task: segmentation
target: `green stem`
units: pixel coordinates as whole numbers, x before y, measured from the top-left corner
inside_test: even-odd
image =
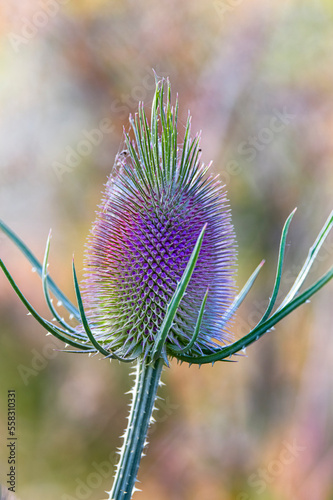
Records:
[[[153,410],[157,391],[164,362],[162,358],[158,358],[154,363],[150,364],[138,360],[136,371],[136,378],[133,390],[133,398],[127,427],[124,438],[124,442],[120,454],[120,460],[117,469],[112,489],[109,493],[109,500],[129,500],[131,499],[142,454],[145,445],[147,433]]]

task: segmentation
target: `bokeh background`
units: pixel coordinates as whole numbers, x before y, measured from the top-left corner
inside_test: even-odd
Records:
[[[41,259],[49,230],[53,230],[49,270],[63,290],[74,299],[70,259],[75,252],[77,269],[82,276],[84,245],[103,186],[122,145],[122,127],[128,125],[128,113],[134,113],[140,99],[150,108],[154,86],[152,68],[161,76],[170,76],[174,94],[180,94],[180,131],[190,108],[193,118],[193,131],[202,130],[203,161],[214,160],[213,169],[227,185],[238,243],[239,256],[238,285],[242,285],[263,257],[267,260],[253,291],[239,312],[233,328],[236,338],[254,325],[265,308],[273,284],[279,239],[284,220],[296,205],[298,209],[290,229],[282,290],[286,292],[332,207],[333,179],[333,7],[331,0],[223,0],[217,1],[171,0],[167,2],[99,0],[17,0],[1,3],[0,94],[0,214]],[[333,498],[333,287],[331,283],[311,301],[282,322],[276,329],[253,346],[237,362],[199,368],[173,364],[164,374],[156,426],[151,429],[148,456],[142,461],[139,477],[143,491],[135,493],[136,500],[254,500],[328,500]],[[0,413],[0,482],[5,483],[7,452],[5,448],[7,389],[16,388],[18,442],[17,495],[20,500],[102,500],[104,491],[111,488],[115,451],[128,414],[129,366],[52,350],[62,347],[29,317],[4,277],[0,275],[0,364],[1,386]],[[0,234],[1,256],[24,292],[39,311],[47,316],[39,278],[13,244]],[[333,239],[331,235],[308,278],[310,284],[333,264]]]

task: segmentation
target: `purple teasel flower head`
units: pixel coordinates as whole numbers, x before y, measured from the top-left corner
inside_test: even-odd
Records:
[[[130,131],[125,133],[125,150],[117,156],[113,170],[106,184],[101,204],[87,243],[85,255],[85,273],[82,298],[73,262],[74,284],[78,308],[68,300],[48,274],[49,236],[42,265],[12,230],[0,219],[0,228],[21,250],[41,276],[45,298],[56,323],[42,318],[24,296],[1,259],[0,265],[13,288],[30,313],[46,330],[72,347],[89,354],[100,352],[106,357],[123,361],[144,360],[149,365],[161,358],[168,365],[168,357],[175,357],[180,361],[198,365],[225,360],[238,353],[257,340],[288,314],[308,300],[333,277],[333,268],[302,293],[300,290],[322,245],[333,226],[333,211],[329,216],[309,252],[308,256],[293,285],[280,304],[273,313],[280,286],[288,229],[295,210],[288,217],[282,230],[275,282],[267,308],[260,320],[250,332],[237,341],[230,343],[229,323],[252,286],[262,266],[262,261],[241,290],[235,296],[236,244],[225,189],[217,179],[207,174],[209,168],[200,161],[199,135],[191,138],[191,117],[186,120],[184,135],[179,141],[177,127],[178,101],[172,106],[169,80],[157,80],[149,123],[142,104],[134,117],[130,116]],[[50,291],[77,322],[77,327],[66,322],[52,302]]]
[[[206,226],[198,259],[186,291],[180,302],[165,340],[164,354],[174,355],[172,348],[182,349],[189,343],[195,330],[200,308],[208,289],[200,328],[188,354],[199,355],[229,338],[224,319],[236,293],[234,279],[236,256],[234,231],[224,187],[217,179],[207,175],[208,168],[200,160],[199,134],[190,139],[191,117],[186,120],[184,143],[179,143],[177,125],[178,99],[172,108],[169,82],[160,81],[157,85],[152,111],[150,128],[142,104],[134,118],[130,116],[131,134],[125,131],[125,149],[118,156],[105,188],[102,201],[86,247],[85,260],[86,264],[83,296],[88,318],[96,339],[109,349],[122,356],[148,354],[151,350],[165,318],[169,304],[183,275],[201,231]]]

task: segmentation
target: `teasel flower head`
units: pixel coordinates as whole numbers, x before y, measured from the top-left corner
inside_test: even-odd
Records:
[[[262,266],[262,261],[239,292],[235,296],[236,243],[225,188],[209,172],[210,166],[205,166],[200,159],[200,135],[191,136],[191,117],[186,120],[183,137],[178,134],[178,101],[172,106],[169,80],[157,80],[150,121],[147,117],[142,102],[135,117],[130,116],[130,130],[124,132],[125,142],[123,151],[117,155],[113,170],[106,184],[101,204],[87,242],[85,257],[85,275],[82,286],[82,297],[73,261],[73,276],[78,308],[65,296],[48,274],[49,236],[42,265],[23,242],[4,222],[0,221],[0,227],[25,255],[41,277],[46,301],[55,321],[50,321],[41,317],[24,296],[1,260],[0,265],[15,291],[30,313],[49,332],[77,350],[89,353],[102,353],[104,357],[130,362],[138,358],[148,364],[161,359],[167,364],[170,357],[175,357],[180,361],[198,365],[225,360],[238,353],[257,340],[288,314],[306,301],[333,277],[332,268],[310,288],[300,291],[320,248],[333,225],[333,212],[329,215],[293,285],[279,306],[275,308],[280,286],[288,228],[295,211],[290,214],[282,230],[275,281],[267,308],[257,325],[238,341],[230,342],[230,322],[252,286]],[[77,322],[77,327],[64,320],[52,302],[50,291]]]
[[[164,356],[174,354],[173,348],[183,349],[193,337],[202,301],[206,299],[200,329],[188,354],[198,355],[228,339],[223,319],[235,295],[234,277],[236,256],[234,232],[224,186],[216,178],[207,175],[208,168],[200,161],[199,135],[190,137],[190,116],[187,121],[183,143],[178,136],[177,124],[178,102],[172,108],[169,82],[158,82],[152,111],[150,127],[142,103],[135,117],[130,117],[130,133],[125,132],[124,150],[118,156],[105,188],[102,201],[86,247],[86,271],[84,293],[84,302],[88,311],[88,318],[98,340],[103,342],[105,346],[123,356],[138,355],[146,357],[153,347],[166,315],[168,306],[182,277],[198,238],[205,225],[205,230],[198,259],[184,296],[181,300],[165,340]]]

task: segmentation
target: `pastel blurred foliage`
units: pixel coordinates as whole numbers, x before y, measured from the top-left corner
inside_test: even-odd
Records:
[[[291,227],[282,289],[286,291],[332,207],[333,179],[333,2],[316,0],[227,0],[204,2],[197,0],[172,0],[167,2],[86,0],[54,1],[51,15],[50,0],[19,0],[1,3],[0,174],[0,215],[41,259],[50,226],[53,230],[49,272],[72,299],[71,256],[75,253],[78,272],[82,270],[83,247],[103,185],[122,144],[122,127],[128,125],[128,112],[135,112],[139,98],[149,106],[153,95],[152,67],[161,76],[168,75],[180,101],[180,131],[190,108],[193,118],[193,132],[202,129],[203,160],[214,160],[213,169],[226,182],[239,246],[239,285],[243,284],[262,257],[267,261],[254,290],[240,311],[234,326],[236,337],[252,326],[267,303],[274,277],[279,238],[284,220],[295,206],[299,207]],[[330,284],[305,306],[284,321],[236,362],[198,368],[173,364],[164,374],[157,423],[151,430],[150,447],[138,474],[144,491],[133,498],[149,500],[256,500],[328,500],[333,498],[333,321],[332,314],[333,288]],[[0,281],[1,346],[0,351],[1,400],[0,409],[1,483],[8,468],[5,448],[7,389],[16,388],[18,411],[18,498],[25,500],[65,500],[69,498],[100,500],[111,484],[111,476],[93,475],[95,465],[108,460],[119,443],[128,410],[129,366],[50,350],[50,344],[58,344],[30,318],[2,275]],[[40,312],[46,314],[40,282],[20,253],[0,234],[1,256],[25,293]],[[333,263],[333,236],[326,243],[310,276],[311,283]],[[80,145],[89,136],[107,118],[114,128],[88,149]],[[64,164],[69,150],[80,156],[76,166],[59,176],[55,162]],[[25,384],[18,367],[34,367]],[[85,494],[75,489],[87,483]]]

